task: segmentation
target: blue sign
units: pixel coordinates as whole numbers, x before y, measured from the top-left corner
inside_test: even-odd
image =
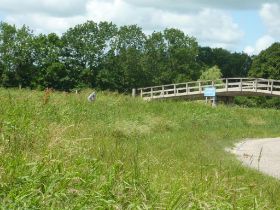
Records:
[[[216,95],[216,88],[214,87],[208,87],[204,89],[204,96],[207,97],[215,97]]]

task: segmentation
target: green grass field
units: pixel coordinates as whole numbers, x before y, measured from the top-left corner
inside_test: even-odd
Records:
[[[233,146],[236,142],[248,137],[280,137],[280,111],[272,110],[219,106],[215,108],[196,102],[172,101],[160,101],[146,102],[126,96],[106,92],[98,93],[96,103],[88,103],[86,98],[90,91],[85,91],[79,94],[53,93],[48,98],[44,92],[21,90],[0,90],[0,209],[280,209],[280,182],[274,179],[242,166],[232,155],[225,152],[225,148]]]

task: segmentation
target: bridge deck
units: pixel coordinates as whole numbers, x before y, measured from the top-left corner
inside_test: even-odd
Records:
[[[144,100],[148,100],[168,98],[179,98],[183,97],[188,98],[204,98],[204,89],[207,87],[215,87],[218,96],[276,96],[280,97],[280,80],[276,80],[256,78],[228,78],[226,79],[222,79],[210,81],[199,81],[166,85],[150,87],[140,88],[140,95]]]

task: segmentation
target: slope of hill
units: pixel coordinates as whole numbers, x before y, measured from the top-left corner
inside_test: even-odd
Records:
[[[253,170],[244,167],[231,155],[225,152],[224,148],[233,146],[237,141],[245,138],[276,137],[280,136],[280,111],[219,106],[214,108],[196,102],[166,101],[145,102],[139,99],[107,92],[98,93],[96,103],[87,103],[88,90],[79,94],[50,93],[22,90],[8,90],[0,89],[0,206],[4,209],[26,208],[37,209],[51,208],[56,209],[157,209],[231,209],[235,208],[246,209],[280,209],[280,184],[278,180],[263,175]]]

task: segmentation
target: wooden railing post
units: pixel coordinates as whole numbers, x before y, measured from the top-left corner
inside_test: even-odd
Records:
[[[163,98],[165,94],[164,87],[162,84],[162,89],[161,94]]]
[[[271,94],[273,94],[273,89],[274,81],[271,81]]]
[[[189,92],[188,87],[188,83],[186,83],[186,94],[190,93]]]
[[[202,90],[201,85],[201,81],[199,81],[199,91],[201,94]]]
[[[226,79],[226,90],[228,93],[228,79]]]
[[[240,79],[240,89],[241,93],[243,89],[243,81],[244,80]]]
[[[176,84],[174,84],[174,94],[176,97],[177,93]]]
[[[257,92],[258,86],[258,79],[256,79],[255,82],[255,92]]]
[[[143,98],[143,89],[141,89],[140,94],[141,98]]]
[[[136,95],[136,89],[134,87],[132,90],[132,97],[135,97]]]

